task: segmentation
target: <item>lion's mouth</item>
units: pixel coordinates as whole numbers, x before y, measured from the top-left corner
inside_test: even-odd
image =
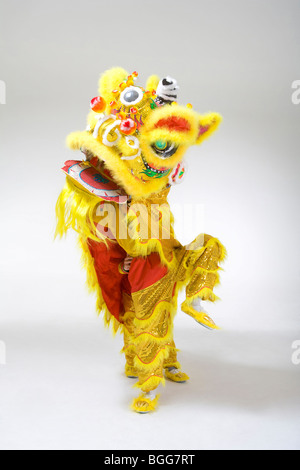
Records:
[[[142,156],[142,160],[145,168],[144,169],[141,173],[145,174],[150,177],[156,178],[160,178],[167,175],[170,171],[170,169],[168,168],[163,168],[165,167],[159,168],[159,169],[155,167],[150,165],[145,159],[143,155]]]

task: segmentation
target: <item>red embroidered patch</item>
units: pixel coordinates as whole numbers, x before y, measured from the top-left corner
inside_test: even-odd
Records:
[[[172,131],[172,130],[180,132],[188,132],[191,128],[189,122],[185,119],[181,117],[173,116],[169,116],[171,117],[161,119],[155,124],[155,128],[158,128],[165,127]]]

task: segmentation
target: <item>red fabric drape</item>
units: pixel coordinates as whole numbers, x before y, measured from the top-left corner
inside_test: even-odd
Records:
[[[122,291],[130,294],[150,286],[165,276],[167,272],[167,268],[161,264],[158,253],[151,253],[146,258],[138,257],[133,259],[131,265],[129,275],[119,273],[119,266],[124,260],[127,255],[124,249],[117,244],[108,240],[108,246],[101,242],[97,242],[93,240],[89,240],[89,250],[94,260],[94,264],[98,281],[101,289],[103,298],[110,313],[119,321],[121,316],[124,311],[122,296]]]

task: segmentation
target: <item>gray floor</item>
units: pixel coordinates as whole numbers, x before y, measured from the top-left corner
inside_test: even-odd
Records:
[[[293,364],[291,357],[294,332],[248,332],[228,331],[210,332],[200,327],[189,318],[176,322],[176,340],[183,368],[192,378],[187,384],[167,383],[161,394],[159,410],[150,415],[137,415],[128,408],[137,391],[132,388],[133,382],[123,375],[124,358],[119,354],[122,344],[121,337],[112,338],[111,333],[103,328],[101,320],[91,317],[87,322],[66,320],[60,324],[48,318],[30,323],[19,321],[17,325],[8,321],[0,329],[6,345],[6,365],[0,366],[1,381],[0,420],[0,449],[236,449],[299,449],[300,413],[300,365]]]

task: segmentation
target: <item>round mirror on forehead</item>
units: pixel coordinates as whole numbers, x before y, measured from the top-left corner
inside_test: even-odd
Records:
[[[120,99],[121,103],[128,106],[136,104],[140,102],[143,98],[143,92],[140,88],[132,86],[125,88],[121,94]]]

